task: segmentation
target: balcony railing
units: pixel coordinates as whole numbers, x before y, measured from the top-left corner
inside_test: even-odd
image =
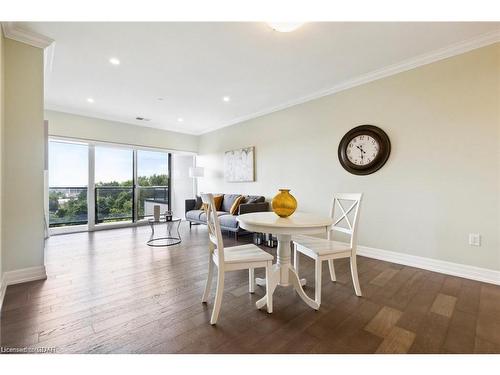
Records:
[[[87,192],[87,187],[49,187],[49,225],[53,227],[69,225],[79,225],[88,223]]]
[[[132,186],[128,187],[108,186],[95,187],[95,223],[100,223],[114,221],[133,221],[134,203],[134,189]]]
[[[155,186],[151,187],[139,187],[138,202],[138,216],[141,220],[145,217],[152,216],[153,214],[152,206],[157,204],[160,205],[162,212],[166,211],[168,206],[168,187],[164,186]]]
[[[95,189],[95,199],[94,203],[96,224],[107,222],[126,221],[135,221],[134,214],[136,210],[134,197],[137,189],[137,219],[142,219],[145,217],[152,216],[152,208],[155,204],[159,204],[163,212],[168,209],[168,203],[169,196],[168,187],[164,186],[141,187],[125,186],[97,186]],[[88,224],[87,187],[57,187],[49,187],[49,223],[50,227],[85,224]]]

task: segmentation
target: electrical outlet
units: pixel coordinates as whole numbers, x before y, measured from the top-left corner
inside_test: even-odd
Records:
[[[469,245],[472,246],[481,246],[481,235],[478,233],[470,233],[469,236]]]

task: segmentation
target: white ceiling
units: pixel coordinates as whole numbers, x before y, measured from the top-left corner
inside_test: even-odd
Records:
[[[55,45],[51,71],[46,73],[46,108],[84,115],[194,134],[200,134],[328,93],[362,76],[481,36],[499,28],[499,23],[308,23],[292,33],[277,33],[263,23],[30,23],[20,25],[54,39]],[[122,63],[114,67],[108,61],[110,57],[118,57]],[[136,116],[150,118],[151,122],[138,122]],[[230,95],[231,101],[226,103],[221,99]],[[95,102],[91,104],[86,101],[91,96]]]

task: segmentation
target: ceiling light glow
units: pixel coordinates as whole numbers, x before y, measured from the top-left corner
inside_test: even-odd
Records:
[[[113,65],[120,65],[120,60],[117,58],[113,57],[109,59],[109,62]]]
[[[221,99],[225,102],[228,102],[232,99],[228,96],[225,96]]]
[[[94,99],[90,97],[86,99],[88,103],[94,103]]]
[[[289,22],[280,22],[276,23],[268,23],[269,26],[274,30],[278,32],[291,32],[297,29],[303,25],[305,23]]]
[[[185,120],[182,118],[178,118],[177,120],[178,122],[182,122]]]

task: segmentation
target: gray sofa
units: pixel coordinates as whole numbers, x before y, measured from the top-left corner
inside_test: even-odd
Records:
[[[233,215],[229,213],[230,209],[236,198],[240,196],[239,194],[222,194],[224,195],[220,210],[217,213],[220,221],[221,229],[226,231],[233,232],[237,239],[238,234],[245,231],[239,227],[239,223],[236,219],[237,215]],[[197,197],[196,199],[189,199],[185,201],[185,214],[186,220],[190,222],[190,227],[194,224],[206,224],[206,214],[204,210],[201,210],[201,198]],[[264,196],[245,196],[243,201],[240,205],[238,211],[238,215],[255,212],[268,211],[269,205]]]

